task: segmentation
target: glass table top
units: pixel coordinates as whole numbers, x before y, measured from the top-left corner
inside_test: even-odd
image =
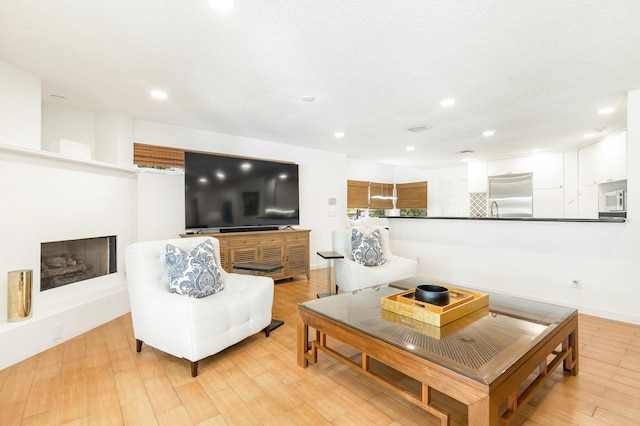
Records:
[[[482,292],[489,295],[489,305],[441,327],[434,326],[381,308],[380,298],[399,293],[416,286],[415,278],[395,283],[303,302],[300,306],[350,327],[485,384],[490,384],[559,325],[578,311],[572,308],[491,293]],[[428,283],[423,280],[417,284]]]

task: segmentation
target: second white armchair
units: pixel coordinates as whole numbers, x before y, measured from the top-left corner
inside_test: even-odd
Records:
[[[344,259],[335,259],[335,272],[336,284],[341,291],[352,291],[413,277],[416,275],[417,261],[393,254],[390,247],[388,230],[384,228],[358,228],[355,232],[360,232],[365,238],[377,230],[379,234],[379,239],[383,257],[386,261],[378,266],[367,266],[353,259],[354,248],[352,244],[353,228],[333,230],[332,237],[332,250],[344,255]],[[376,262],[368,262],[371,264]]]

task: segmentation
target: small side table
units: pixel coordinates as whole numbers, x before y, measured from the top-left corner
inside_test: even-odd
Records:
[[[269,264],[250,262],[243,263],[233,264],[232,269],[235,271],[241,271],[256,272],[261,275],[283,269],[283,265],[279,264]],[[270,325],[266,327],[263,331],[265,332],[266,337],[269,337],[270,332],[274,330],[284,324],[284,321],[277,319],[272,319]]]
[[[333,259],[343,259],[344,255],[334,251],[320,251],[316,253],[320,257],[327,260],[327,277],[326,281],[328,288],[328,292],[318,293],[317,298],[329,296],[335,294],[333,291],[334,285],[333,287],[332,283]],[[337,284],[336,286],[336,292],[337,294]]]

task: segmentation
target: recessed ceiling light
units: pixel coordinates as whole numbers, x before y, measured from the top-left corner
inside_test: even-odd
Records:
[[[413,152],[411,151],[415,151],[415,146],[407,146],[406,149],[406,151]]]
[[[345,136],[344,132],[338,132],[334,133],[334,135],[336,138],[343,138]]]
[[[455,99],[449,98],[450,99],[445,99],[440,102],[441,107],[452,107],[455,103]]]
[[[246,171],[251,169],[252,167],[251,163],[247,162],[243,162],[240,167],[241,169]]]
[[[455,152],[458,154],[471,154],[475,152],[475,151],[467,149],[465,149],[463,150]]]
[[[495,133],[495,131],[491,130],[487,130],[482,133],[482,135],[486,137],[490,137],[494,135]]]
[[[615,108],[611,107],[605,107],[607,108],[603,108],[599,110],[598,109],[598,114],[601,115],[609,114],[615,111]]]
[[[217,10],[222,11],[228,11],[233,9],[234,7],[234,0],[209,0],[210,6]]]
[[[306,102],[312,102],[316,99],[312,96],[303,96],[301,99]]]
[[[159,90],[152,90],[151,92],[151,96],[156,99],[161,100],[166,100],[168,97],[167,93],[163,91]]]

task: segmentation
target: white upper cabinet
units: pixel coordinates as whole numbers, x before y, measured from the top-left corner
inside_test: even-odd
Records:
[[[556,189],[563,188],[564,180],[564,154],[560,152],[558,153],[541,153],[533,156],[533,189]]]
[[[603,140],[597,144],[598,167],[597,168],[597,179],[598,183],[605,183],[627,179],[626,160],[626,130]]]
[[[533,171],[534,159],[530,156],[525,157],[520,157],[500,160],[490,161],[487,166],[488,172],[488,176],[491,176],[520,173],[528,173]]]
[[[579,151],[579,183],[581,187],[623,180],[627,179],[626,160],[626,130],[615,135],[609,137],[599,142],[586,147]]]
[[[562,188],[564,179],[564,164],[563,153],[541,153],[534,155],[523,157],[492,161],[487,164],[488,176],[522,173],[529,173],[533,172],[533,189],[552,189]]]

